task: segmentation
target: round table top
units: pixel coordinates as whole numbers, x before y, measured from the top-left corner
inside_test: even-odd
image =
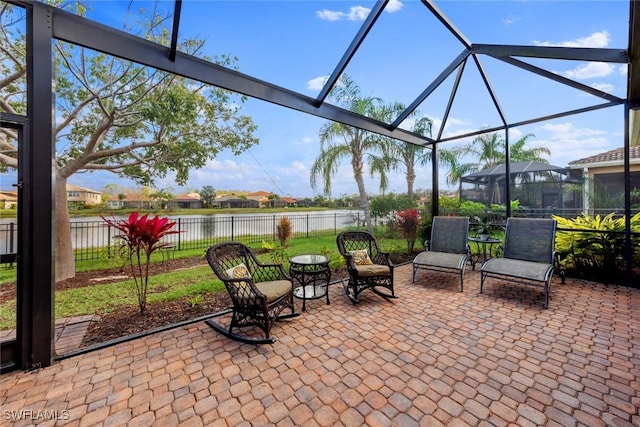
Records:
[[[289,262],[292,264],[307,265],[311,265],[324,264],[329,262],[329,258],[322,255],[309,254],[307,255],[300,255],[290,258]]]
[[[468,240],[471,241],[479,243],[492,243],[492,244],[496,243],[500,243],[501,241],[500,239],[492,238],[483,239],[479,237],[469,237]]]

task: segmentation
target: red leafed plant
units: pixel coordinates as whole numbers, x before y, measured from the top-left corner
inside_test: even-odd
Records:
[[[175,224],[175,222],[170,222],[167,217],[161,218],[157,215],[149,220],[148,215],[139,216],[138,212],[132,212],[128,219],[117,220],[114,215],[112,219],[101,218],[108,224],[124,233],[116,237],[123,240],[122,246],[129,248],[129,258],[131,270],[135,282],[140,312],[145,313],[146,305],[150,262],[151,254],[156,250],[168,245],[168,243],[160,241],[165,235],[180,233],[171,229]]]
[[[419,213],[416,209],[410,208],[396,213],[397,223],[402,233],[403,237],[405,237],[407,241],[409,254],[413,251],[414,246],[417,234],[418,225],[420,221],[420,217]]]

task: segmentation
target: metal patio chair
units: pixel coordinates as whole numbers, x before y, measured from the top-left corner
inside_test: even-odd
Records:
[[[232,308],[220,314],[232,312],[231,324],[226,328],[210,318],[204,322],[225,336],[242,342],[259,344],[276,342],[270,334],[270,330],[276,321],[290,318],[300,315],[294,310],[293,295],[293,284],[290,278],[286,273],[281,264],[261,264],[250,249],[240,242],[225,242],[210,247],[206,253],[206,258],[215,275],[223,282],[232,301]],[[264,338],[251,338],[245,335],[235,333],[233,329],[257,325],[264,334]],[[290,314],[280,314],[284,309],[290,309]]]
[[[349,275],[348,283],[344,286],[345,292],[353,304],[358,302],[360,293],[368,289],[385,298],[396,298],[394,291],[393,280],[394,265],[391,261],[388,253],[381,251],[375,237],[367,231],[345,231],[338,234],[336,241],[340,253],[345,259]],[[387,291],[381,291],[380,288]]]
[[[519,283],[544,288],[544,308],[548,308],[551,280],[554,269],[555,254],[554,252],[556,225],[556,221],[552,219],[508,218],[506,224],[505,239],[503,251],[503,257],[490,259],[483,263],[481,270],[481,277],[480,292],[482,293],[486,278],[491,277],[505,279],[509,282]]]
[[[437,216],[433,218],[431,236],[429,241],[427,250],[418,254],[413,261],[413,274],[412,281],[415,282],[417,271],[421,269],[460,274],[460,291],[463,292],[463,287],[465,268],[469,258],[468,247],[469,217],[443,217]]]

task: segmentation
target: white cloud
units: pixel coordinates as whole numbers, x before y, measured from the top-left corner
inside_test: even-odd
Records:
[[[402,9],[403,5],[403,3],[399,0],[390,0],[385,7],[385,11],[391,13],[393,13]]]
[[[549,148],[551,151],[550,163],[559,166],[567,166],[569,162],[575,160],[586,157],[611,149],[611,134],[606,131],[592,128],[582,127],[577,127],[571,122],[563,123],[547,123],[540,126],[536,132],[536,136],[541,135],[542,137],[535,137],[535,145]]]
[[[329,76],[322,76],[314,78],[308,81],[306,86],[308,90],[316,91],[320,91],[324,86],[324,85],[328,79]]]
[[[351,6],[348,12],[336,11],[325,9],[316,11],[316,15],[322,20],[333,21],[345,20],[354,21],[364,21],[372,9],[362,6]],[[397,12],[403,8],[403,3],[399,0],[390,0],[385,7],[385,11],[389,13]]]
[[[320,19],[330,21],[346,20],[353,21],[360,21],[365,20],[371,9],[361,6],[352,6],[347,13],[339,11],[333,11],[325,9],[316,12],[316,14]]]
[[[600,62],[589,62],[589,63],[581,65],[577,67],[572,70],[565,71],[560,73],[566,77],[571,78],[578,80],[582,80],[592,78],[599,78],[607,76],[614,72],[614,66],[611,64]]]
[[[556,43],[548,41],[533,41],[533,44],[539,46],[571,47],[603,48],[608,46],[610,41],[610,34],[606,31],[601,31],[599,32],[595,32],[588,36],[566,41]]]
[[[517,16],[514,15],[510,15],[502,19],[502,22],[506,25],[511,25],[521,20],[521,18]]]
[[[605,92],[610,93],[614,92],[615,88],[615,86],[611,84],[607,83],[594,83],[590,86],[601,91]]]
[[[625,64],[619,66],[619,71],[620,75],[626,76],[628,73],[628,66]]]

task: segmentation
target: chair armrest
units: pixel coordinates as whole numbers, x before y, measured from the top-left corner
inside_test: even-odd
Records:
[[[274,280],[291,280],[291,279],[281,264],[257,264],[255,269],[252,275],[254,281],[258,282]]]
[[[345,259],[345,263],[348,269],[353,270],[355,270],[355,263],[353,259],[353,256],[349,254],[342,254],[343,258]]]
[[[380,252],[382,251],[378,252],[376,256],[372,258],[372,261],[376,264],[382,264],[390,266],[393,266],[393,262],[391,261],[390,254],[389,252]]]

